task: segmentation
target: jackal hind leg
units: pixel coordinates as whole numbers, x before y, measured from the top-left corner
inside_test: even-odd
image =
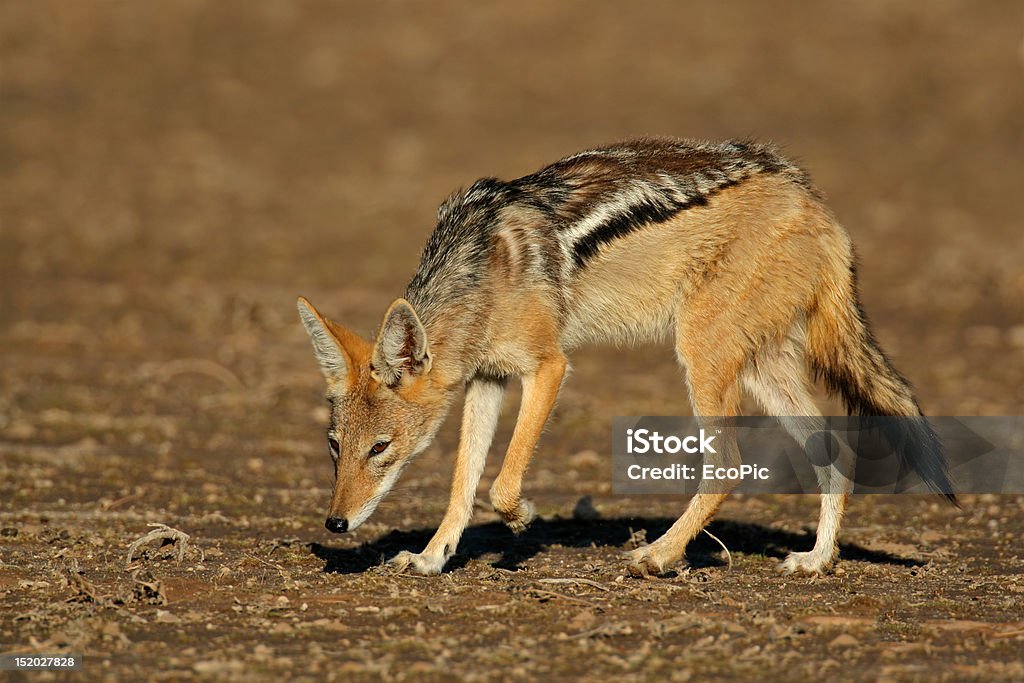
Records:
[[[766,413],[777,418],[791,437],[804,448],[820,448],[824,445],[811,440],[811,436],[827,431],[826,422],[812,399],[799,326],[783,343],[764,349],[743,375],[743,386],[760,404]],[[805,552],[791,552],[778,568],[785,573],[819,574],[830,568],[838,558],[838,534],[852,484],[853,455],[847,444],[839,444],[839,451],[831,455],[808,452],[822,493],[816,541],[812,550]]]
[[[681,363],[685,365],[693,410],[703,428],[717,433],[716,445],[720,445],[716,454],[705,454],[705,463],[725,467],[735,467],[741,463],[734,428],[728,420],[715,419],[733,417],[738,414],[740,399],[737,371],[722,372],[722,368],[738,367],[737,362],[729,363],[708,349],[694,349],[690,343],[683,341],[677,344],[677,350]],[[665,534],[649,545],[641,547],[628,553],[629,561],[628,570],[632,575],[641,576],[662,574],[685,555],[686,547],[703,529],[735,486],[734,482],[702,479],[694,496],[683,514]]]

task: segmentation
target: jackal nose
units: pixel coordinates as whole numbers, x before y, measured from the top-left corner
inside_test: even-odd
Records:
[[[327,530],[333,533],[345,533],[348,528],[348,523],[347,519],[341,518],[331,517],[326,519],[325,526]]]

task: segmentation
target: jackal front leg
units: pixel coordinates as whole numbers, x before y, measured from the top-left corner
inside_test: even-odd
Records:
[[[521,499],[522,479],[531,460],[542,431],[557,398],[568,365],[565,357],[560,354],[543,361],[534,373],[524,377],[522,400],[515,429],[501,469],[490,490],[490,501],[512,531],[518,534],[525,530],[536,514],[531,502]]]
[[[401,570],[410,568],[417,573],[425,575],[438,574],[455,551],[462,534],[472,515],[476,489],[485,464],[487,454],[495,432],[505,385],[504,381],[491,378],[475,378],[467,385],[460,438],[453,475],[449,507],[437,531],[422,553],[401,552],[391,560],[391,564]]]

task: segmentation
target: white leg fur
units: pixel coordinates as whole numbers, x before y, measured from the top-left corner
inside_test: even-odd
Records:
[[[745,387],[769,415],[776,416],[787,431],[801,446],[805,445],[812,434],[826,430],[826,424],[810,395],[800,335],[795,335],[780,346],[760,354],[757,363],[742,376]],[[838,555],[838,534],[849,493],[852,488],[852,469],[855,458],[847,445],[841,443],[840,456],[836,463],[826,467],[815,465],[815,471],[822,491],[819,521],[815,546],[811,551],[791,553],[779,567],[784,572],[822,573],[834,563]]]
[[[422,553],[401,552],[391,560],[391,564],[400,570],[410,569],[418,574],[431,575],[440,573],[448,559],[453,555],[463,532],[472,516],[476,491],[495,432],[504,391],[504,383],[492,380],[476,379],[467,384],[459,447],[457,453],[448,509],[437,531]]]

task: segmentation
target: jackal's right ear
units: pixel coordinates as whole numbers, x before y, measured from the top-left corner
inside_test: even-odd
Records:
[[[350,353],[346,351],[342,340],[332,328],[336,326],[322,316],[307,299],[299,296],[297,306],[300,318],[312,342],[316,358],[326,379],[329,383],[346,382],[352,363],[352,358]]]

